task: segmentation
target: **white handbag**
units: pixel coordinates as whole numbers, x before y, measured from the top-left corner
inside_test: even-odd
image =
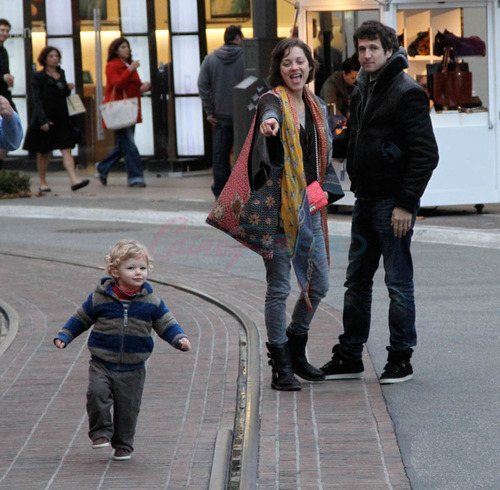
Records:
[[[75,94],[66,97],[68,112],[69,116],[72,116],[82,114],[86,112],[86,109],[79,95]]]
[[[114,87],[111,96],[111,100],[100,105],[101,115],[107,128],[111,130],[117,130],[135,125],[137,121],[139,108],[139,103],[138,98],[126,98],[125,90],[123,92],[124,98],[121,100],[113,100],[115,92],[115,88]]]

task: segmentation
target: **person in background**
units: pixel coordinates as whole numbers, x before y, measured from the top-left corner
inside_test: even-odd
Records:
[[[21,144],[23,136],[23,130],[19,115],[13,109],[6,97],[0,96],[0,147],[4,148],[8,151],[16,150]]]
[[[77,176],[72,151],[77,142],[78,136],[68,112],[66,99],[74,87],[72,83],[68,84],[65,78],[64,70],[60,66],[61,54],[58,48],[51,46],[45,46],[38,57],[38,62],[44,68],[33,75],[31,93],[33,109],[24,142],[23,149],[37,153],[36,157],[39,180],[39,191],[43,193],[52,191],[47,182],[47,172],[53,150],[59,149],[62,153],[63,163],[70,180],[71,190],[75,191],[89,185],[89,179],[80,180]]]
[[[412,235],[420,200],[439,159],[438,149],[429,112],[429,100],[421,86],[404,71],[409,66],[405,50],[399,46],[395,30],[377,21],[366,21],[354,32],[354,42],[361,66],[352,96],[350,116],[345,129],[333,139],[333,157],[347,157],[347,169],[351,182],[351,188],[356,198],[352,215],[351,241],[346,275],[343,316],[344,331],[332,351],[334,357],[321,368],[327,379],[362,378],[364,370],[362,352],[370,331],[373,279],[382,256],[385,272],[385,282],[390,300],[388,320],[390,333],[387,363],[380,377],[380,384],[401,383],[412,378],[413,370],[410,360],[417,341],[412,257],[410,250]]]
[[[5,41],[9,38],[11,26],[8,20],[2,18],[0,21],[0,96],[6,98],[12,108],[17,111],[12,99],[11,89],[14,85],[14,78],[10,72],[8,52],[4,46]],[[7,148],[0,147],[0,169],[3,167],[2,163],[8,152]]]
[[[108,49],[108,55],[106,69],[106,84],[104,102],[108,102],[112,100],[121,100],[125,98],[137,98],[139,102],[139,108],[137,123],[142,123],[141,104],[141,95],[151,90],[151,82],[142,82],[137,71],[140,65],[139,60],[133,60],[129,41],[123,36],[112,41]],[[128,187],[146,188],[142,161],[134,139],[135,125],[128,127],[115,130],[115,146],[103,160],[95,164],[101,184],[106,186],[109,170],[123,157],[125,161]]]
[[[329,273],[328,233],[326,206],[319,210],[311,209],[306,186],[317,184],[325,205],[341,198],[343,194],[330,158],[330,136],[326,123],[326,107],[305,85],[313,80],[316,67],[310,48],[296,37],[280,40],[272,52],[269,80],[272,90],[260,97],[254,123],[227,184],[207,221],[214,226],[234,233],[234,237],[263,256],[266,271],[265,320],[272,377],[271,388],[282,391],[298,391],[302,385],[295,375],[310,381],[321,381],[325,377],[320,370],[309,363],[306,353],[310,324],[319,305],[329,289]],[[291,270],[292,264],[301,289],[290,320],[287,314],[287,299],[291,290]],[[251,193],[243,186],[250,180]],[[240,221],[233,223],[235,213]]]
[[[199,92],[207,119],[213,129],[212,154],[213,182],[212,191],[216,198],[219,196],[228,179],[231,172],[230,157],[234,142],[233,125],[233,87],[243,80],[244,74],[244,66],[242,42],[243,36],[240,26],[232,25],[226,28],[224,35],[224,45],[205,57],[200,68],[198,83]]]
[[[73,340],[93,327],[88,339],[88,345],[91,355],[87,396],[87,409],[89,424],[89,435],[93,449],[107,448],[111,445],[114,449],[113,459],[121,461],[130,459],[133,448],[134,438],[142,397],[146,373],[145,363],[153,351],[154,343],[151,333],[152,329],[162,339],[181,351],[190,351],[191,344],[187,336],[163,301],[153,293],[151,285],[146,281],[152,269],[152,258],[145,246],[134,240],[125,239],[116,243],[106,258],[106,272],[111,276],[102,278],[88,298],[77,310],[58,333],[54,341],[55,347],[62,349],[69,345]]]
[[[325,82],[322,87],[320,96],[325,102],[329,108],[334,107],[333,115],[341,115],[347,118],[349,114],[349,106],[351,96],[360,67],[359,61],[356,55],[343,61],[341,71],[333,73]]]
[[[325,44],[323,31],[319,31],[318,36],[319,45],[314,50],[314,57],[319,64],[315,80],[315,92],[318,96],[325,81],[331,74],[341,70],[342,60],[342,53],[331,44],[334,38],[333,30],[332,29],[329,49],[330,59],[329,67],[325,61]]]

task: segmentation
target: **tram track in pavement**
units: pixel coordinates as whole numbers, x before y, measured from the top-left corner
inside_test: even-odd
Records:
[[[217,434],[209,486],[209,490],[224,489],[255,488],[257,483],[257,470],[259,443],[260,381],[259,333],[255,322],[241,310],[228,302],[179,282],[148,279],[151,283],[172,288],[197,297],[231,315],[241,326],[239,342],[239,370],[237,380],[236,404],[233,430],[221,429]],[[0,298],[0,356],[6,351],[17,335],[19,324],[19,318],[15,309]],[[102,267],[67,260],[28,254],[1,251],[0,255],[5,256],[97,270],[102,270]]]

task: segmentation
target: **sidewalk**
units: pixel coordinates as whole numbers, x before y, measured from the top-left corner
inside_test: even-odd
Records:
[[[37,197],[38,182],[36,173],[31,173],[33,198],[0,201],[3,216],[87,219],[100,221],[113,220],[153,223],[164,223],[167,219],[182,216],[190,226],[204,226],[206,216],[213,206],[214,198],[210,189],[212,178],[210,171],[193,172],[188,174],[146,173],[147,188],[127,188],[124,172],[109,173],[108,186],[103,187],[95,176],[93,168],[79,174],[91,180],[89,186],[76,192],[70,190],[68,178],[65,172],[53,172],[48,175],[52,192]],[[414,235],[414,241],[474,246],[494,248],[500,248],[500,203],[485,204],[482,214],[478,214],[474,205],[448,206],[421,209]],[[341,206],[338,213],[328,215],[331,234],[350,235],[351,206]]]
[[[109,452],[92,451],[86,435],[85,392],[88,354],[83,337],[65,351],[55,351],[51,344],[55,331],[89,292],[84,286],[95,279],[97,272],[72,265],[25,258],[34,255],[88,265],[88,253],[65,252],[63,242],[50,250],[41,250],[35,240],[15,250],[6,249],[0,239],[0,265],[2,272],[0,299],[17,311],[21,328],[10,348],[0,356],[0,421],[4,450],[0,456],[0,488],[119,488],[208,488],[218,431],[233,429],[240,345],[246,342],[240,326],[230,314],[207,301],[159,284],[154,286],[191,336],[195,349],[186,356],[161,343],[157,345],[148,368],[148,381],[138,428],[136,449],[131,462],[119,463],[109,461]],[[393,427],[372,362],[365,350],[365,381],[303,383],[302,392],[286,393],[270,390],[270,368],[267,364],[263,311],[264,283],[198,267],[158,263],[153,279],[166,282],[173,277],[194,289],[209,294],[243,312],[253,320],[261,337],[248,348],[258,349],[260,362],[259,395],[258,400],[260,421],[256,467],[256,487],[260,489],[410,489],[403,464]],[[194,226],[204,226],[204,220],[214,201],[210,191],[211,175],[204,173],[178,178],[146,174],[147,189],[128,189],[123,174],[111,174],[106,188],[93,178],[88,188],[72,193],[66,174],[57,171],[48,175],[52,193],[41,197],[0,201],[0,216],[70,218],[160,224],[178,215]],[[485,214],[477,215],[473,206],[440,210],[418,222],[416,240],[449,240],[451,236],[468,236],[474,246],[484,246],[500,236],[500,205],[486,205]],[[328,359],[332,343],[341,330],[340,312],[323,303],[314,318],[318,327],[308,346],[310,361],[317,366]],[[347,209],[329,217],[331,232],[348,234],[350,215]],[[95,263],[101,263],[101,255],[94,255]]]

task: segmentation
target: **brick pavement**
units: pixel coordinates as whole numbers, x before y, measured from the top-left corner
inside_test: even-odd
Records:
[[[158,345],[151,359],[133,459],[124,463],[111,462],[109,450],[92,450],[86,434],[85,396],[88,354],[83,337],[62,352],[52,347],[52,336],[96,283],[96,271],[71,266],[4,256],[0,240],[0,299],[12,305],[19,315],[20,331],[11,347],[0,356],[0,422],[2,441],[0,456],[0,488],[100,488],[207,488],[218,429],[232,428],[235,414],[239,347],[241,328],[231,315],[195,296],[164,286],[155,287],[193,339],[196,349],[185,356],[164,343]],[[405,489],[409,487],[392,424],[370,358],[365,354],[366,380],[312,383],[303,382],[303,390],[292,394],[270,390],[270,368],[267,364],[263,311],[264,283],[200,268],[158,263],[153,278],[168,281],[170,277],[234,305],[254,320],[260,333],[259,351],[261,360],[259,449],[256,473],[258,489]],[[52,194],[39,198],[2,202],[3,206],[59,209],[60,213],[98,209],[142,210],[145,217],[150,211],[206,212],[214,202],[209,189],[209,173],[182,179],[148,176],[148,188],[127,190],[123,174],[112,175],[106,189],[94,180],[86,190],[71,193],[64,172],[50,174]],[[423,235],[452,226],[496,233],[498,238],[500,205],[486,205],[487,214],[477,216],[471,207],[440,209],[418,223]],[[320,365],[330,357],[331,344],[340,332],[340,313],[323,303],[314,319],[308,350],[312,364]],[[88,253],[69,253],[59,244],[41,252],[34,244],[16,249],[16,253],[39,254],[89,264]],[[331,224],[343,230],[351,217],[346,213],[330,216]],[[100,264],[102,256],[95,256],[92,263]],[[72,285],[59,284],[62,277]]]
[[[0,454],[0,488],[70,488],[77,484],[79,488],[207,488],[217,429],[233,427],[240,327],[230,315],[192,295],[162,286],[155,286],[191,337],[196,349],[186,355],[161,342],[157,345],[149,364],[147,381],[136,439],[136,450],[130,462],[111,462],[109,450],[92,450],[86,434],[85,398],[88,354],[83,337],[62,352],[52,347],[54,333],[86,296],[100,274],[93,270],[41,261],[5,256],[0,253],[3,280],[0,285],[0,298],[10,304],[19,313],[20,331],[13,344],[0,358],[0,424],[4,449]],[[196,289],[207,292],[241,309],[255,321],[261,334],[261,358],[260,439],[256,487],[266,489],[409,488],[393,429],[371,362],[365,357],[366,377],[364,381],[327,382],[315,384],[304,382],[302,392],[283,393],[270,390],[270,368],[265,355],[263,321],[263,284],[259,281],[169,264],[167,272],[159,262],[153,278],[164,281],[173,276]],[[309,349],[311,362],[319,364],[329,357],[332,340],[340,331],[340,312],[322,304],[315,319]],[[87,264],[90,260],[82,253],[64,257],[64,249],[50,249],[45,254]],[[17,253],[34,253],[33,248],[17,249]]]
[[[156,290],[165,300],[191,337],[195,349],[188,353],[182,353],[159,341],[148,365],[148,373],[137,431],[133,459],[129,462],[113,462],[108,449],[92,450],[87,434],[88,429],[85,411],[88,357],[85,334],[64,350],[56,350],[51,342],[56,332],[74,310],[87,296],[100,275],[94,270],[21,258],[0,256],[3,280],[0,289],[0,297],[19,313],[19,331],[14,341],[0,358],[0,420],[2,447],[0,454],[0,488],[80,488],[84,489],[107,488],[182,488],[205,489],[208,485],[216,435],[219,429],[233,426],[238,357],[237,352],[239,326],[233,317],[197,297],[163,286],[156,286]]]

